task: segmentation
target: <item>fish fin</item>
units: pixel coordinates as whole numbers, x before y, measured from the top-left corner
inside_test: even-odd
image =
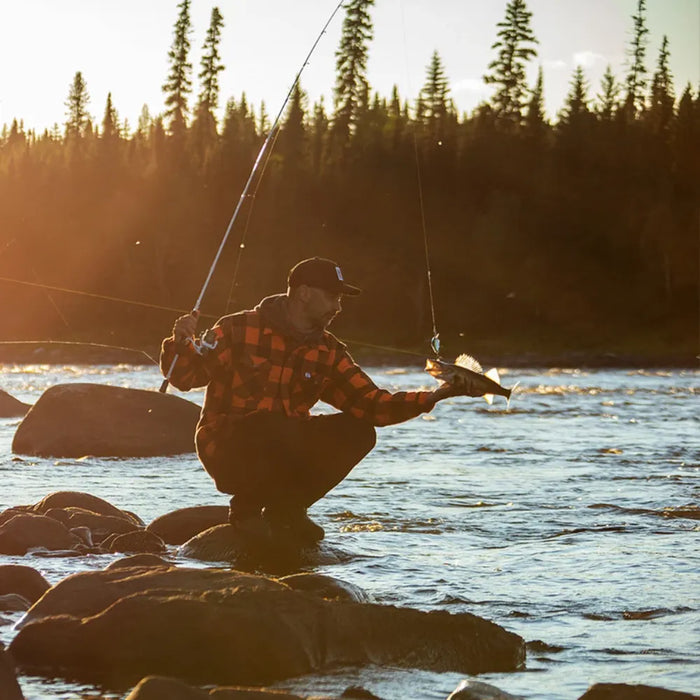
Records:
[[[487,372],[483,375],[496,383],[500,385],[500,377],[497,368],[493,368]],[[492,405],[494,400],[494,394],[485,394],[483,397],[489,405]]]
[[[467,354],[462,354],[457,357],[455,361],[455,365],[459,366],[480,374],[484,372],[479,362],[473,357]]]
[[[497,368],[492,368],[484,374],[484,376],[491,380],[500,385],[500,377]]]

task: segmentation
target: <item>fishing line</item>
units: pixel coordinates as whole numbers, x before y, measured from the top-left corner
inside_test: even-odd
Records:
[[[74,341],[61,341],[50,340],[46,341],[0,341],[0,348],[4,346],[63,346],[92,347],[102,349],[117,350],[127,352],[142,354],[153,364],[158,365],[158,361],[151,356],[146,351],[141,349],[122,346],[90,342]]]
[[[425,210],[424,195],[417,136],[416,131],[418,126],[417,121],[412,131],[419,202],[420,218],[422,230],[427,282],[431,314],[432,332],[430,346],[436,357],[440,357],[440,341],[437,327],[432,279],[432,275]],[[410,94],[411,88],[408,67],[408,60],[407,39],[404,7],[402,2],[400,2],[403,36],[407,87]]]
[[[0,281],[4,282],[8,282],[40,289],[83,296],[109,301],[139,306],[147,308],[177,313],[187,313],[189,310],[159,305],[151,303],[105,295],[79,290],[65,288],[10,278],[0,277]],[[201,314],[208,318],[217,318],[216,316],[205,314]]]
[[[343,4],[344,0],[340,0],[316,38],[304,60],[280,108],[268,134],[256,158],[247,181],[241,194],[203,285],[198,298],[192,310],[192,314],[198,314],[201,303],[207,289],[243,203],[246,198],[259,166],[266,151],[277,131],[282,115],[293,92],[316,47],[325,33],[328,27]],[[178,352],[173,359],[160,389],[161,394],[166,391],[176,363],[179,358]],[[239,244],[239,260],[243,249]]]
[[[65,293],[130,305],[134,305],[151,309],[183,314],[189,311],[185,309],[158,305],[150,303],[94,293],[3,277],[0,277],[0,282],[8,282],[50,291]],[[157,360],[155,360],[142,349],[115,345],[109,345],[78,341],[60,341],[48,340],[46,341],[0,341],[0,345],[27,344],[57,344],[79,346],[91,346],[110,349],[130,351],[145,354],[153,363],[158,364]],[[374,344],[354,339],[342,338],[343,342],[354,345],[395,353],[406,354],[416,356],[424,355],[418,352],[389,346]],[[216,320],[219,316],[201,313],[200,317]]]

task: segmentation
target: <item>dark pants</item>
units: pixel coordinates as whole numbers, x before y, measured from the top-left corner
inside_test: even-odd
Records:
[[[235,496],[236,502],[257,507],[270,506],[274,508],[307,507],[318,500],[339,483],[369,453],[376,443],[375,429],[371,424],[344,413],[314,416],[307,419],[291,418],[281,413],[256,412],[231,422],[218,442],[216,456],[203,466],[214,479],[218,490]]]

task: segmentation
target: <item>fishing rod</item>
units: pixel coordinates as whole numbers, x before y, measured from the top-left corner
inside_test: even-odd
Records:
[[[418,192],[420,219],[423,241],[423,250],[426,269],[426,277],[431,315],[432,331],[430,346],[436,358],[440,358],[441,343],[437,327],[431,263],[426,216],[422,175],[416,130],[416,124],[412,130],[413,149],[416,168],[416,183]],[[408,44],[403,3],[401,5],[401,13],[404,45],[404,55],[405,65],[408,66]],[[406,80],[410,87],[411,80],[406,70]]]
[[[234,224],[237,219],[243,203],[247,196],[260,164],[267,149],[277,131],[281,118],[289,100],[300,79],[302,74],[318,44],[337,13],[343,5],[344,0],[340,0],[316,38],[304,60],[279,110],[267,136],[260,149],[252,167],[250,174],[239,199],[209,270],[196,302],[191,313],[197,317],[202,302]],[[175,366],[179,358],[179,353],[176,353],[171,363],[164,380],[159,389],[160,393],[165,393],[169,384]]]

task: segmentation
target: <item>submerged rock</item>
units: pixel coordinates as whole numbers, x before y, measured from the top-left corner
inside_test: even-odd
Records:
[[[180,545],[186,542],[196,535],[217,525],[228,523],[228,507],[211,505],[182,508],[158,517],[149,524],[146,529],[160,537],[165,543],[173,545]]]
[[[429,612],[371,604],[323,600],[269,578],[219,569],[152,568],[148,567],[83,573],[71,576],[53,587],[27,613],[9,650],[22,669],[30,673],[53,674],[57,668],[74,679],[124,688],[147,675],[166,675],[198,684],[259,685],[286,678],[340,666],[374,664],[468,673],[515,670],[524,662],[524,640],[489,621],[466,613]]]
[[[43,393],[17,428],[12,445],[13,452],[28,455],[77,458],[85,455],[104,456],[134,457],[178,454],[194,451],[194,432],[201,407],[177,396],[151,391],[85,383],[55,385]]]
[[[0,389],[0,418],[17,417],[26,415],[26,414],[32,406],[29,404],[23,403],[6,392]]]

